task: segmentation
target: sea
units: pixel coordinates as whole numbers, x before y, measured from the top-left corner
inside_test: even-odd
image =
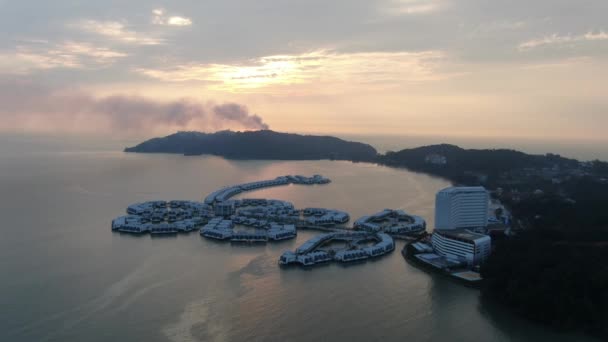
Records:
[[[277,267],[278,258],[285,250],[293,250],[317,233],[301,230],[295,240],[260,245],[247,245],[216,242],[201,238],[197,232],[161,238],[113,233],[110,228],[112,218],[123,214],[130,203],[152,200],[198,200],[222,186],[292,174],[321,174],[333,180],[329,185],[293,185],[257,191],[246,196],[289,200],[299,207],[326,207],[348,211],[353,219],[387,208],[403,209],[426,218],[429,227],[433,227],[434,193],[450,184],[445,180],[417,173],[365,163],[337,161],[236,161],[210,156],[123,153],[121,149],[132,141],[93,138],[12,136],[0,136],[0,296],[0,341],[419,341],[593,341],[579,334],[563,334],[527,321],[482,298],[479,291],[410,264],[399,254],[404,242],[398,242],[394,253],[376,260],[345,266],[334,264],[308,269]]]

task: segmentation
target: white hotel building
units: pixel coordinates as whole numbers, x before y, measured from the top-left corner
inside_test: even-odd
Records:
[[[469,265],[476,265],[482,262],[491,254],[491,238],[486,235],[475,233],[469,229],[487,227],[488,217],[489,194],[484,187],[450,187],[437,193],[436,198],[435,221],[435,230],[431,239],[434,251],[439,255],[455,261],[464,262]]]
[[[438,192],[436,196],[435,221],[435,229],[444,230],[448,230],[468,228],[477,228],[487,226],[488,216],[489,195],[484,187],[450,187]]]

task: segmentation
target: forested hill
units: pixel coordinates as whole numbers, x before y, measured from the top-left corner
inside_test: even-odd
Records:
[[[151,139],[133,147],[126,148],[124,152],[157,153],[177,153],[189,155],[211,154],[233,159],[267,159],[290,160],[309,160],[330,159],[360,161],[374,161],[378,152],[371,146],[363,143],[346,141],[335,137],[325,136],[302,135],[276,132],[268,130],[242,132],[224,131],[213,133],[187,132],[179,132],[165,137]]]
[[[454,145],[440,144],[407,149],[395,152],[390,152],[378,157],[378,162],[387,166],[405,167],[411,170],[433,174],[447,178],[457,183],[468,184],[477,184],[481,178],[485,179],[482,183],[492,184],[498,178],[513,170],[532,169],[539,170],[556,167],[568,169],[580,167],[577,160],[565,158],[555,154],[537,155],[528,154],[518,151],[506,149],[464,149]],[[441,163],[436,160],[428,159],[433,157],[438,158],[444,158],[445,163]]]
[[[576,330],[594,334],[608,342],[608,213],[605,208],[608,201],[608,163],[599,161],[581,162],[552,154],[534,155],[506,149],[488,150],[470,150],[444,144],[402,150],[377,157],[380,163],[441,176],[463,185],[483,185],[492,191],[492,196],[498,199],[510,209],[515,221],[512,226],[515,235],[492,238],[493,251],[481,270],[484,281],[482,291],[484,299],[502,303],[516,312],[535,321],[547,324],[562,330]]]

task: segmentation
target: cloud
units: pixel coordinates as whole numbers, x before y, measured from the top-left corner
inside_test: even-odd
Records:
[[[389,4],[385,9],[387,10],[389,14],[396,15],[419,15],[432,13],[437,12],[446,8],[446,3],[442,1],[436,0],[391,0]]]
[[[476,31],[480,32],[495,33],[499,31],[520,30],[526,27],[526,22],[522,21],[514,21],[502,20],[500,21],[493,21],[479,24],[476,28]]]
[[[166,16],[164,9],[154,9],[152,12],[153,16],[152,23],[157,25],[180,26],[188,26],[192,25],[192,21],[190,18],[179,16]]]
[[[576,57],[560,59],[556,60],[548,61],[526,64],[521,67],[522,69],[527,70],[555,68],[566,68],[570,69],[574,67],[579,67],[584,64],[588,64],[593,62],[592,58],[585,56]]]
[[[126,57],[126,53],[115,51],[104,47],[94,46],[91,44],[83,42],[77,42],[69,41],[59,45],[56,49],[50,51],[51,54],[63,55],[67,54],[91,57],[95,61],[100,64],[110,63],[119,58]]]
[[[76,23],[69,25],[73,27],[86,32],[92,33],[123,42],[141,45],[157,45],[165,43],[163,39],[142,33],[139,33],[128,29],[126,25],[117,21],[82,20]]]
[[[173,16],[168,18],[167,23],[168,25],[177,26],[188,26],[192,24],[192,23],[191,19],[183,17],[177,16]]]
[[[345,83],[350,84],[412,82],[428,81],[441,79],[447,76],[436,71],[438,63],[445,58],[445,54],[439,51],[404,52],[339,53],[322,50],[298,55],[276,55],[263,57],[238,64],[199,64],[195,63],[179,65],[167,68],[139,68],[134,71],[149,77],[169,82],[204,81],[216,84],[215,88],[236,91],[250,90],[282,85],[306,84]]]
[[[17,131],[87,132],[120,134],[121,133],[163,133],[181,130],[215,131],[221,129],[244,129],[248,130],[267,129],[268,126],[259,115],[251,114],[245,106],[233,103],[217,104],[210,102],[204,103],[190,99],[183,99],[164,102],[140,96],[116,95],[98,98],[87,93],[68,89],[52,90],[46,87],[22,81],[18,82],[5,80],[0,80],[0,102],[4,105],[0,106],[0,129]]]
[[[19,45],[14,50],[5,52],[0,52],[0,73],[11,74],[26,74],[36,70],[45,70],[59,68],[78,69],[106,67],[112,64],[118,59],[126,57],[126,53],[99,46],[95,46],[85,42],[79,42],[69,41],[58,44],[53,44],[43,41],[34,41],[27,45]]]
[[[608,33],[604,32],[605,31],[600,31],[597,33],[590,31],[591,32],[587,32],[584,36],[584,39],[589,41],[600,40],[608,40]]]
[[[544,46],[559,45],[569,44],[587,41],[597,41],[608,40],[608,33],[601,31],[595,33],[594,31],[590,31],[586,33],[579,35],[564,35],[554,34],[538,39],[533,39],[522,43],[518,46],[519,50],[528,50]]]

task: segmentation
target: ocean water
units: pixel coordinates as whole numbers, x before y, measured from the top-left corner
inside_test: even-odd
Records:
[[[334,181],[324,186],[287,186],[250,193],[251,197],[268,197],[292,201],[297,207],[318,206],[347,210],[353,219],[386,208],[399,208],[426,217],[429,227],[433,226],[434,196],[436,191],[449,185],[446,181],[425,175],[363,163],[320,161],[232,161],[206,156],[189,157],[159,154],[149,155],[121,153],[117,142],[55,141],[51,143],[11,137],[0,143],[0,215],[0,341],[450,341],[582,341],[588,339],[578,335],[561,335],[518,318],[498,307],[482,303],[477,290],[465,287],[442,276],[419,269],[405,261],[400,254],[403,243],[398,243],[395,252],[380,259],[346,267],[335,264],[309,269],[277,267],[277,259],[284,250],[293,250],[316,233],[300,232],[296,240],[260,245],[234,245],[205,240],[196,233],[165,238],[125,235],[111,232],[109,222],[133,202],[160,199],[201,200],[206,194],[224,185],[270,178],[286,174],[323,174]]]

